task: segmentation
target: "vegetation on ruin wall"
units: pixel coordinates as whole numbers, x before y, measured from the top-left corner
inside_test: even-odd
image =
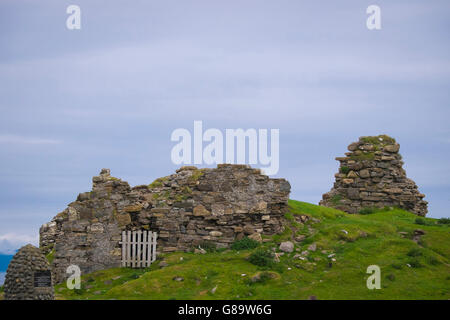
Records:
[[[235,246],[236,250],[211,250],[207,254],[179,253],[164,254],[161,258],[169,265],[159,269],[159,259],[148,269],[136,269],[116,268],[84,275],[81,290],[69,291],[63,284],[56,287],[57,298],[62,299],[306,299],[313,295],[320,299],[450,299],[450,225],[426,217],[417,221],[417,216],[399,209],[375,212],[365,215],[350,215],[338,210],[290,200],[290,212],[286,216],[287,227],[283,233],[272,237],[270,242],[245,250],[242,244]],[[303,241],[296,243],[294,252],[282,255],[279,262],[264,264],[267,259],[266,252],[278,247],[281,241],[292,240],[299,236],[305,237]],[[381,267],[381,290],[370,290],[366,288],[367,267],[374,264]],[[412,240],[414,230],[419,228],[425,231],[418,244]],[[306,250],[310,251],[303,261],[293,257]],[[312,218],[303,224],[298,222],[299,215],[306,215]],[[313,242],[317,245],[317,251],[307,250]],[[175,277],[181,277],[184,281],[175,281]]]
[[[373,152],[363,151],[365,152],[356,152],[348,157],[351,159],[357,161],[370,161],[375,159],[375,153]]]
[[[189,180],[190,182],[194,182],[198,181],[200,177],[204,174],[205,169],[197,169],[195,170],[194,170],[192,174],[189,178]]]
[[[360,141],[368,144],[380,145],[388,144],[392,144],[396,143],[396,140],[393,138],[386,135],[380,135],[378,136],[372,136],[362,137],[360,140]]]
[[[54,259],[55,251],[54,247],[46,256],[47,260],[48,260],[50,265],[51,265]]]
[[[151,188],[155,188],[163,186],[163,185],[166,180],[167,182],[169,178],[167,177],[161,177],[163,178],[158,178],[154,181],[147,187]]]

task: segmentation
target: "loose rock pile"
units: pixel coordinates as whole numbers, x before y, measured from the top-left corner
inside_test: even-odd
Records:
[[[285,179],[272,179],[262,174],[259,169],[253,169],[245,165],[231,165],[225,164],[213,169],[198,169],[194,167],[181,167],[175,174],[155,180],[152,184],[137,186],[131,189],[127,182],[111,177],[109,169],[103,169],[99,176],[93,177],[93,188],[91,192],[81,193],[76,200],[50,222],[42,226],[40,232],[40,247],[46,253],[54,251],[53,267],[58,281],[62,281],[66,267],[71,264],[76,264],[85,273],[112,267],[120,266],[121,252],[119,243],[122,230],[149,230],[158,232],[158,243],[157,250],[161,252],[186,251],[205,244],[221,247],[227,247],[236,239],[241,239],[246,235],[258,241],[262,240],[261,234],[270,235],[283,231],[282,218],[287,210],[290,186]]]
[[[318,204],[329,207],[333,207],[351,213],[357,213],[369,208],[399,207],[424,217],[427,212],[427,202],[422,199],[426,196],[419,192],[415,182],[407,178],[405,171],[402,167],[403,163],[399,150],[400,146],[393,138],[383,135],[372,137],[361,137],[358,142],[350,143],[345,157],[336,157],[340,164],[339,172],[335,176],[336,181],[332,190],[323,195],[323,200]]]
[[[35,287],[34,280],[36,272],[51,271],[50,266],[46,258],[42,253],[41,250],[31,245],[27,245],[23,247],[15,254],[8,267],[5,279],[4,290],[4,296],[5,300],[54,300],[54,293],[53,286],[49,287]]]

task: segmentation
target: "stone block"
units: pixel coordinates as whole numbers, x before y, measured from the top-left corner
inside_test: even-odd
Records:
[[[131,218],[129,214],[118,214],[116,217],[116,219],[118,223],[119,227],[123,227],[129,225],[131,222]]]
[[[196,216],[207,216],[211,215],[211,212],[207,210],[204,206],[200,204],[200,205],[195,206],[193,212],[195,217]]]

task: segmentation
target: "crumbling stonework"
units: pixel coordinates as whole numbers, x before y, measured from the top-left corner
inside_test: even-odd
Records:
[[[4,289],[5,295],[5,300],[54,300],[54,291],[53,286],[45,287],[35,287],[35,281],[36,272],[40,272],[51,271],[50,266],[46,258],[39,249],[31,245],[26,245],[17,252],[9,264],[5,279]]]
[[[358,142],[350,143],[345,157],[336,157],[340,164],[339,172],[335,176],[336,181],[331,191],[325,194],[319,204],[324,206],[333,207],[351,213],[357,213],[366,208],[398,207],[412,212],[421,216],[425,216],[427,212],[427,202],[422,199],[426,196],[420,193],[414,181],[406,177],[406,171],[402,168],[403,162],[399,150],[400,146],[393,138],[383,135],[374,137],[360,137]]]
[[[253,169],[245,165],[232,165],[224,164],[212,169],[198,169],[194,167],[181,167],[175,174],[155,180],[152,184],[137,186],[131,189],[127,182],[111,177],[109,169],[103,169],[100,175],[93,178],[93,188],[91,192],[81,193],[76,200],[50,222],[42,226],[40,232],[40,247],[47,253],[53,251],[54,256],[53,267],[58,282],[62,280],[68,264],[77,264],[84,273],[120,266],[121,252],[119,241],[123,230],[149,230],[158,232],[158,252],[187,251],[206,242],[212,242],[218,247],[227,247],[236,239],[248,235],[255,239],[261,239],[261,235],[271,235],[282,231],[282,217],[287,210],[290,185],[285,179],[270,179],[267,175],[262,175],[259,169]]]

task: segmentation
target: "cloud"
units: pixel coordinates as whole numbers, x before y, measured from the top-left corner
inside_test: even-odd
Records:
[[[37,234],[40,226],[61,210],[82,191],[91,190],[91,178],[103,167],[111,168],[114,175],[134,185],[148,183],[175,170],[170,158],[172,130],[181,127],[192,130],[193,120],[203,120],[205,128],[280,128],[280,176],[288,179],[292,186],[292,198],[316,203],[331,187],[339,164],[333,158],[344,153],[348,144],[359,136],[386,133],[397,138],[401,145],[407,173],[427,196],[431,216],[447,215],[450,144],[448,125],[450,66],[447,22],[450,9],[448,2],[392,1],[380,0],[383,18],[382,31],[368,31],[365,24],[366,4],[344,3],[328,0],[326,6],[313,1],[258,2],[254,0],[223,2],[201,0],[174,5],[143,1],[131,7],[102,0],[96,2],[79,0],[82,11],[90,15],[79,32],[65,29],[65,8],[48,0],[41,1],[30,10],[31,1],[0,1],[0,33],[8,43],[0,53],[0,187],[0,234],[8,234],[8,239],[0,240],[0,249],[15,250],[27,242],[37,243],[37,237],[18,235]]]
[[[0,135],[0,143],[7,144],[18,144],[39,145],[58,144],[62,143],[62,141],[53,139],[47,139],[35,137],[29,137],[14,135],[6,134],[2,134],[4,135]]]
[[[35,236],[24,234],[8,233],[6,234],[0,235],[0,254],[13,254],[22,246],[30,243],[37,246],[39,241],[38,236]]]

